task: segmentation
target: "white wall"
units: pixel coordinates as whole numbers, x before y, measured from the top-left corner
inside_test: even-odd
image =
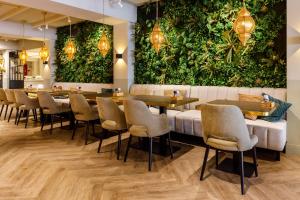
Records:
[[[300,6],[300,1],[296,0],[288,0],[287,3],[287,90],[288,102],[293,104],[288,114],[288,142],[287,149],[288,153],[300,153],[300,100],[300,14],[299,10]]]

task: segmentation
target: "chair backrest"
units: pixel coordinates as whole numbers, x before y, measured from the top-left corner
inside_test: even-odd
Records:
[[[120,109],[116,103],[110,98],[97,97],[96,99],[98,107],[99,116],[102,121],[109,120],[116,122],[118,129],[122,130],[127,128],[127,126],[124,112]]]
[[[149,136],[153,135],[151,133],[155,132],[155,123],[153,123],[154,119],[153,120],[153,115],[145,103],[141,101],[135,100],[126,100],[122,103],[124,103],[124,108],[127,124],[132,125],[142,126],[146,127],[148,131],[146,132],[150,135]]]
[[[46,109],[50,112],[53,113],[57,113],[59,112],[59,108],[55,102],[53,98],[50,94],[49,92],[43,91],[38,91],[37,93],[38,99],[40,106],[42,109]]]
[[[7,97],[3,88],[0,88],[0,101],[7,101]]]
[[[30,104],[30,100],[28,96],[26,95],[25,91],[21,90],[14,90],[15,97],[16,99],[16,103],[20,105],[28,105]]]
[[[86,99],[82,94],[71,94],[69,95],[71,107],[73,113],[74,113],[76,119],[76,115],[81,115],[84,119],[86,116],[87,120],[92,114],[92,109]]]
[[[15,97],[14,90],[12,89],[6,89],[5,92],[7,99],[8,102],[16,103],[16,98]]]
[[[217,105],[203,104],[201,107],[202,125],[204,142],[206,143],[209,137],[224,140],[237,142],[239,150],[243,151],[245,150],[249,150],[251,147],[250,139],[250,135],[246,125],[245,120],[241,111],[238,107],[229,105]]]

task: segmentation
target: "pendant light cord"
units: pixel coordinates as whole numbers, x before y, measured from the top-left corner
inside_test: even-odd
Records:
[[[68,17],[69,27],[70,38],[72,38],[72,32],[71,25],[71,21],[70,17]]]
[[[156,5],[156,20],[158,20],[158,10],[159,12],[158,8],[158,4],[159,0],[157,0]]]
[[[46,25],[45,18],[46,16],[46,12],[44,12],[44,46],[45,44],[45,39]]]
[[[25,22],[23,22],[23,26],[22,39],[22,49],[24,49],[24,42],[25,28]]]
[[[103,13],[102,20],[102,24],[104,24],[104,0],[102,0],[102,9]]]

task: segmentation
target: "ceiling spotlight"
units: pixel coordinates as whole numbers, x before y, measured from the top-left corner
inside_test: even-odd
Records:
[[[38,28],[39,31],[43,31],[43,29],[40,25]]]
[[[124,5],[123,6],[122,0],[111,0],[109,1],[111,6],[115,5],[113,4],[118,4],[122,9]]]
[[[48,29],[48,24],[46,24],[45,27],[45,29],[49,30]]]
[[[123,7],[122,0],[119,0],[118,3],[118,4],[122,9]]]

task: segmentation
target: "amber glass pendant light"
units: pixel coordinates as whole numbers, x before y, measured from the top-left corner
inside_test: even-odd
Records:
[[[237,19],[235,21],[233,26],[234,30],[238,36],[239,39],[244,46],[246,45],[248,40],[250,39],[251,35],[255,28],[255,22],[250,13],[247,9],[245,5],[245,0],[243,0],[243,8],[239,11]]]
[[[152,45],[152,46],[155,50],[158,54],[165,41],[164,33],[162,31],[159,24],[158,15],[158,0],[156,3],[156,22],[154,26],[151,34],[150,35],[150,41]]]
[[[111,47],[108,39],[106,33],[106,31],[104,30],[99,40],[98,44],[98,48],[102,56],[105,58]],[[104,24],[104,0],[102,0],[103,14],[102,24]]]

